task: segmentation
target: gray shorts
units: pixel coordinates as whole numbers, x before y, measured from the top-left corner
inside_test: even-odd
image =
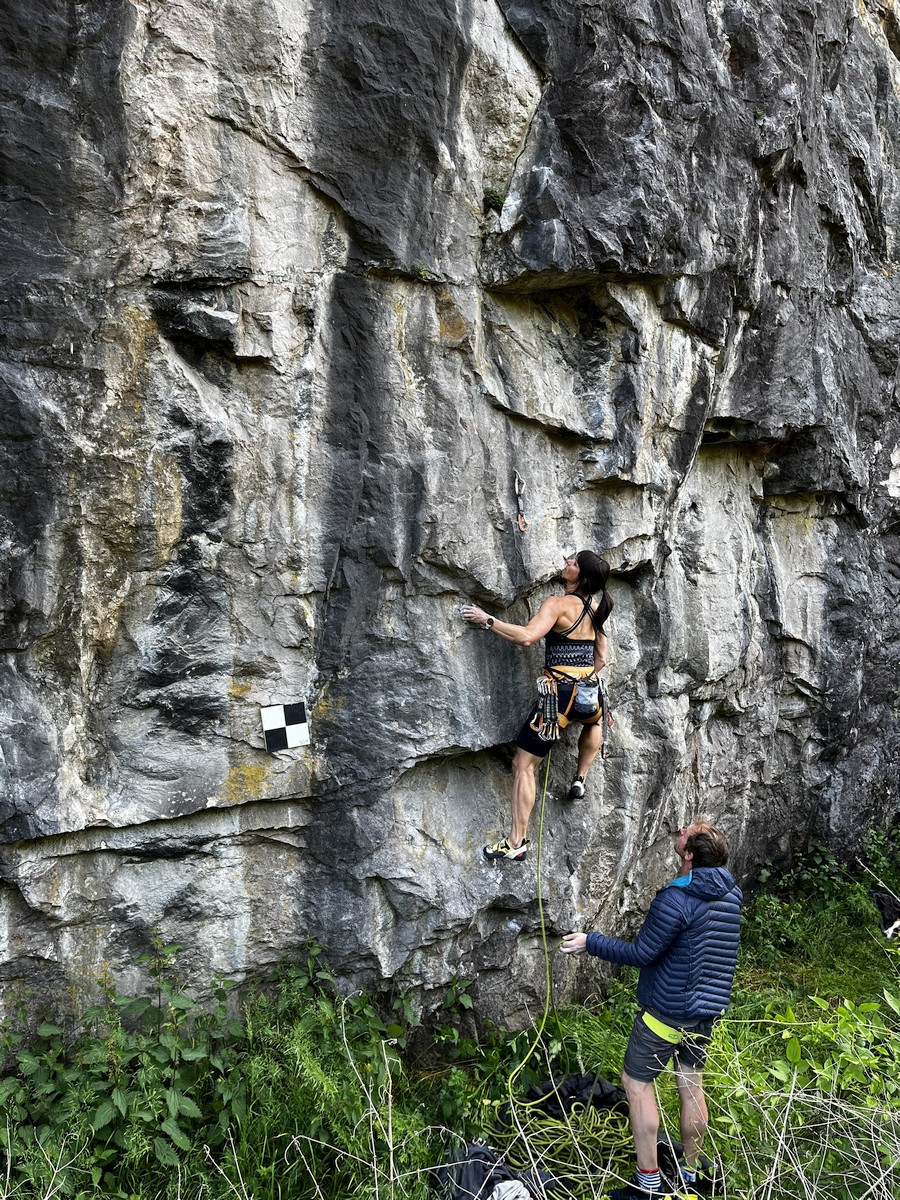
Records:
[[[665,1068],[674,1055],[678,1066],[699,1071],[705,1066],[709,1042],[715,1018],[700,1021],[696,1025],[684,1030],[682,1040],[677,1044],[667,1041],[652,1030],[642,1021],[642,1011],[636,1018],[632,1028],[625,1054],[624,1069],[635,1081],[652,1082]]]

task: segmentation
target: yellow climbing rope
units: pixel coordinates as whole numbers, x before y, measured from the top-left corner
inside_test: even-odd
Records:
[[[541,935],[545,966],[545,1000],[544,1009],[534,1038],[527,1052],[521,1061],[511,1073],[507,1081],[507,1088],[511,1105],[515,1103],[513,1085],[542,1040],[544,1030],[553,1001],[552,986],[552,960],[548,946],[542,894],[542,844],[546,796],[547,792],[552,751],[548,751],[545,761],[544,776],[539,815],[537,847],[537,896]]]
[[[536,1168],[567,1177],[570,1182],[597,1183],[598,1172],[616,1174],[615,1166],[630,1147],[631,1137],[628,1115],[620,1109],[603,1109],[576,1103],[570,1109],[561,1119],[548,1115],[543,1108],[551,1092],[537,1100],[529,1101],[515,1098],[514,1085],[542,1041],[551,1009],[555,1010],[553,991],[553,964],[559,945],[551,954],[548,944],[542,892],[542,845],[546,799],[552,754],[551,750],[546,756],[538,825],[537,852],[537,897],[545,970],[545,999],[543,1012],[528,1050],[507,1079],[508,1104],[497,1115],[494,1139],[501,1143],[506,1161],[516,1169]]]

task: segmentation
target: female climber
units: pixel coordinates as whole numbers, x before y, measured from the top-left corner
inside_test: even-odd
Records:
[[[483,848],[486,859],[524,861],[528,847],[527,830],[536,795],[536,771],[562,730],[574,719],[583,725],[579,738],[577,774],[567,794],[570,800],[584,797],[586,775],[603,742],[604,705],[597,675],[606,663],[606,637],[602,629],[613,607],[606,585],[611,566],[592,551],[581,551],[566,559],[562,574],[566,594],[547,598],[526,626],[497,620],[475,604],[462,607],[464,619],[513,643],[527,647],[545,636],[545,669],[538,681],[539,697],[518,734],[512,768],[511,827],[509,837]],[[595,606],[590,599],[599,592],[601,597]]]

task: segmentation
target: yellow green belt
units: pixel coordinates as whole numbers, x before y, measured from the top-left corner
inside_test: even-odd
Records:
[[[653,1032],[666,1041],[672,1044],[676,1044],[680,1043],[684,1035],[684,1030],[670,1026],[666,1024],[648,1012],[644,1011],[641,1018],[644,1024]]]

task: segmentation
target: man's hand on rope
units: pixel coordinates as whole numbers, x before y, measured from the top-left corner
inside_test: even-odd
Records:
[[[581,953],[586,952],[587,934],[578,932],[571,932],[564,935],[561,945],[561,950],[565,953]]]

